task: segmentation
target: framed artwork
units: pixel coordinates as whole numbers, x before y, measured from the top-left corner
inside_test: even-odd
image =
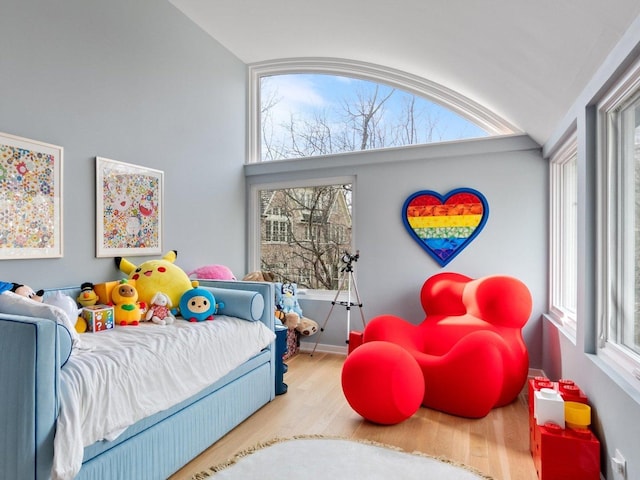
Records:
[[[402,210],[402,219],[406,229],[413,238],[441,267],[445,266],[466,248],[484,228],[489,215],[489,205],[482,192],[466,187],[453,190],[444,195],[434,191],[426,190],[416,192],[408,197],[404,203]]]
[[[62,177],[63,147],[53,145],[0,132],[0,259],[54,258],[63,256],[62,227]]]
[[[96,156],[96,257],[104,257],[160,254],[162,250],[163,212],[163,194],[164,172],[157,170]]]

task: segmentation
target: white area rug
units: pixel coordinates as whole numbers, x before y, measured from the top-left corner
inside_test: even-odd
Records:
[[[305,480],[350,480],[354,479],[381,480],[399,479],[406,480],[474,480],[491,478],[468,468],[422,454],[407,453],[395,448],[378,444],[340,439],[308,437],[287,440],[277,439],[240,453],[227,463],[194,476],[192,480],[202,480],[213,476],[217,480],[254,480],[296,479]]]

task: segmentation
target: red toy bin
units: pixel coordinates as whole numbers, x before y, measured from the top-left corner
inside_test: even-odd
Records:
[[[588,398],[572,380],[561,379],[555,383],[557,389],[565,401],[570,401],[588,404]]]
[[[600,480],[600,445],[598,440],[589,429],[562,429],[554,424],[547,424],[543,426],[534,425],[537,440],[534,446],[533,457],[534,463],[539,480]]]

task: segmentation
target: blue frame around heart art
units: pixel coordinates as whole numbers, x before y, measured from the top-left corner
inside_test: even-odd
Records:
[[[413,238],[441,267],[445,266],[459,254],[471,243],[484,227],[489,215],[489,205],[483,194],[473,188],[457,188],[443,195],[431,190],[424,190],[416,192],[409,196],[404,203],[402,210],[402,219],[406,229]]]

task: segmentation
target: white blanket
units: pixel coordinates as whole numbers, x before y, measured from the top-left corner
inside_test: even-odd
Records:
[[[66,365],[61,370],[60,410],[54,442],[54,458],[52,476],[54,480],[72,479],[80,470],[84,447],[103,439],[112,440],[135,422],[172,406],[194,395],[258,353],[275,339],[275,334],[260,322],[250,322],[220,315],[212,321],[192,323],[179,319],[172,325],[162,326],[149,323],[82,335],[83,350],[74,351]]]

